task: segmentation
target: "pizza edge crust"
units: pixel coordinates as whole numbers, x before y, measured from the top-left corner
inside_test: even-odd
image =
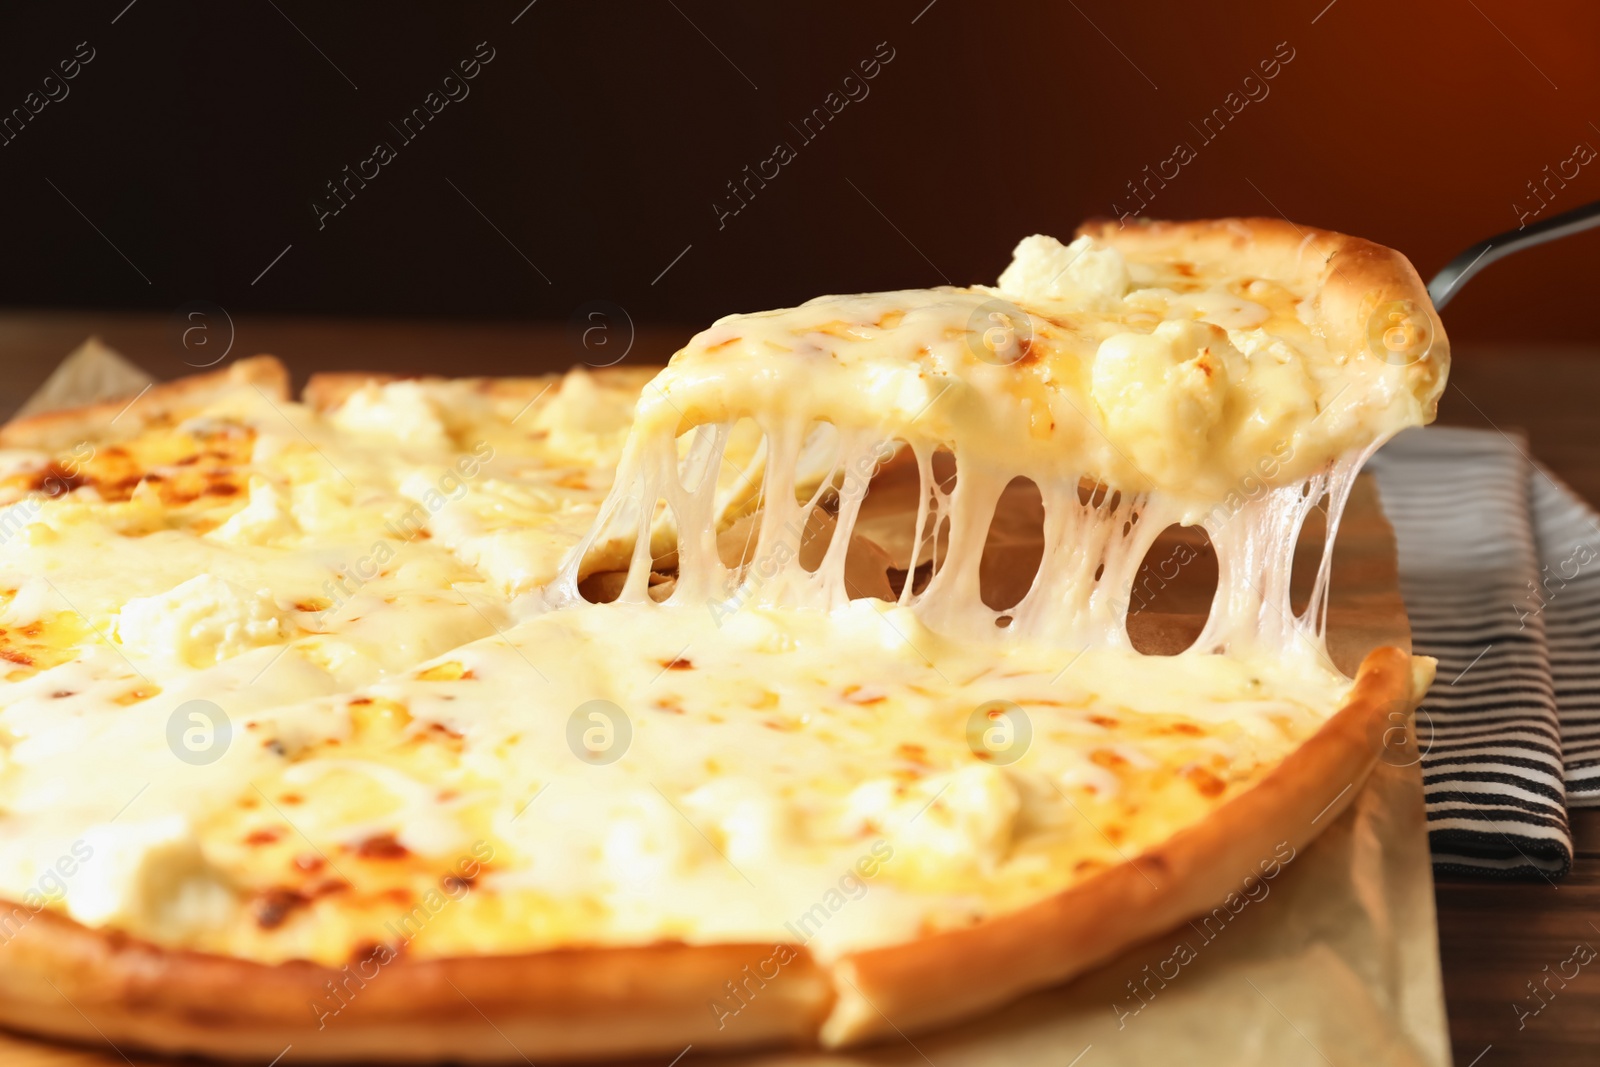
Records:
[[[721,1050],[777,1044],[840,1047],[951,1023],[1078,975],[1130,946],[1215,907],[1285,841],[1301,849],[1349,803],[1377,760],[1384,730],[1416,706],[1412,658],[1397,648],[1380,648],[1367,655],[1348,700],[1321,728],[1253,786],[1151,850],[1025,908],[966,928],[850,955],[823,966],[799,945],[654,945],[618,948],[573,948],[518,955],[393,961],[341,970],[301,961],[275,965],[159,947],[117,932],[87,928],[59,914],[0,901],[0,923],[23,921],[0,951],[0,1025],[88,1044],[110,1041],[160,1053],[267,1060],[291,1043],[322,1060],[501,1062],[525,1059],[592,1059],[675,1052],[687,1044]]]
[[[126,438],[200,408],[238,388],[255,388],[273,402],[290,401],[289,372],[278,359],[267,354],[238,359],[224,368],[154,384],[131,401],[126,397],[29,416],[0,425],[0,448],[34,449],[52,451],[68,448],[85,441],[102,443]]]

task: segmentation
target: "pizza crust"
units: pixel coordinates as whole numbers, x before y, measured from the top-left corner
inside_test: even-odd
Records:
[[[489,1063],[676,1053],[686,1045],[721,1050],[778,1043],[838,1048],[946,1024],[1082,973],[1128,946],[1218,906],[1285,839],[1298,850],[1341,812],[1370,773],[1395,714],[1410,714],[1421,692],[1414,659],[1398,648],[1380,648],[1366,656],[1347,704],[1258,784],[1159,846],[1030,907],[964,929],[847,956],[825,969],[800,946],[659,944],[634,948],[580,948],[514,956],[394,961],[342,971],[305,962],[274,965],[165,949],[110,931],[89,929],[51,912],[40,912],[6,945],[0,963],[0,1025],[70,1040],[265,1063],[291,1043],[313,1060]],[[721,1016],[711,1003],[729,999],[730,984],[747,992],[736,1017]],[[0,915],[24,907],[0,902]]]
[[[0,447],[57,451],[69,449],[83,441],[108,442],[127,439],[146,429],[174,422],[187,413],[203,407],[236,388],[254,388],[274,402],[290,401],[289,375],[282,363],[273,356],[262,355],[238,360],[221,369],[153,385],[139,395],[26,417],[0,426]]]
[[[697,1046],[727,1048],[802,1041],[814,1034],[831,997],[825,976],[804,955],[790,960],[736,1021],[720,1030],[708,1004],[748,967],[755,969],[774,954],[771,945],[688,946],[667,944],[634,948],[574,949],[523,956],[354,964],[343,971],[301,962],[270,966],[231,958],[169,951],[112,932],[92,930],[43,911],[5,947],[6,961],[0,969],[0,1024],[88,1045],[108,1041],[119,1047],[267,1063],[292,1042],[305,1058],[320,1061],[486,1062],[606,1058]]]

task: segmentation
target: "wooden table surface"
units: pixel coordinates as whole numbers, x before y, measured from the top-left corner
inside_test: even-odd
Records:
[[[271,351],[290,366],[299,382],[314,369],[375,369],[452,374],[529,374],[562,369],[576,362],[608,363],[631,342],[628,363],[663,362],[694,328],[632,328],[624,321],[582,324],[603,327],[583,341],[582,326],[333,319],[224,319],[220,314],[176,326],[165,316],[0,312],[0,416],[31,394],[65,354],[92,333],[162,378],[191,372],[231,339],[233,356]],[[1529,985],[1540,986],[1584,942],[1600,952],[1600,808],[1572,813],[1577,855],[1571,874],[1557,883],[1448,880],[1436,884],[1443,970],[1456,1062],[1464,1067],[1527,1063],[1550,1067],[1600,1064],[1600,958],[1564,985],[1550,979],[1542,1011],[1519,1022],[1516,1005],[1533,1006]],[[1441,405],[1441,422],[1526,434],[1529,451],[1591,502],[1600,502],[1600,348],[1530,346],[1457,352],[1449,389]],[[180,332],[198,322],[206,327],[185,350]]]

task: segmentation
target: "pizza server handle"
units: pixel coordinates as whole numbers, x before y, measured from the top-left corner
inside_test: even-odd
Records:
[[[1428,284],[1428,291],[1435,308],[1442,310],[1462,284],[1492,263],[1512,253],[1600,226],[1600,201],[1573,209],[1551,218],[1491,237],[1466,249],[1436,274]]]

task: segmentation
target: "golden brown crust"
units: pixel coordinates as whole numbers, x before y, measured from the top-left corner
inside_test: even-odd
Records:
[[[764,984],[732,1021],[710,1009],[711,1002],[729,996],[725,983],[746,981],[747,970],[776,971],[773,945],[690,946],[666,944],[636,948],[576,949],[528,955],[421,961],[374,957],[341,971],[303,962],[270,966],[231,958],[170,951],[117,934],[92,930],[43,911],[6,944],[0,974],[0,1024],[75,1041],[267,1063],[292,1043],[304,1060],[511,1062],[608,1058],[667,1050],[808,1042],[832,999],[826,978],[802,952],[781,965],[781,979]]]
[[[1427,422],[1433,419],[1449,365],[1450,350],[1447,336],[1420,277],[1405,255],[1373,242],[1276,218],[1232,218],[1188,221],[1137,220],[1125,225],[1115,220],[1087,220],[1077,232],[1105,242],[1133,260],[1164,260],[1222,267],[1237,275],[1242,268],[1311,296],[1313,323],[1335,352],[1372,352],[1407,368],[1413,391],[1422,401]],[[1428,335],[1391,354],[1381,344],[1388,328],[1409,321]]]
[[[308,1059],[489,1062],[672,1053],[691,1043],[703,1049],[786,1043],[837,1047],[948,1023],[1081,973],[1126,947],[1216,907],[1285,842],[1299,850],[1336,817],[1370,773],[1393,713],[1410,711],[1416,700],[1411,658],[1397,648],[1380,648],[1366,657],[1345,707],[1258,784],[1154,849],[1027,908],[963,929],[845,957],[824,970],[800,946],[674,944],[436,960],[405,959],[343,971],[303,962],[274,966],[161,948],[42,911],[6,944],[0,963],[0,1024],[69,1039],[265,1062],[292,1042]],[[729,983],[743,992],[743,1007],[731,1017],[712,1002],[731,1003]]]
[[[153,385],[138,395],[30,416],[0,426],[0,447],[61,451],[83,442],[102,443],[126,439],[145,429],[176,421],[234,389],[255,387],[276,403],[289,400],[289,376],[282,363],[272,356],[262,355],[238,360],[222,369]]]

